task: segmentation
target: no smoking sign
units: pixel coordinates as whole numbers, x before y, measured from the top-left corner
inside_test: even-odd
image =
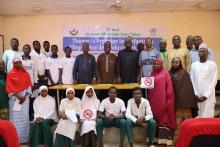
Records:
[[[149,89],[153,89],[154,87],[154,77],[143,77],[145,78],[141,78],[141,83],[140,87],[142,88]]]

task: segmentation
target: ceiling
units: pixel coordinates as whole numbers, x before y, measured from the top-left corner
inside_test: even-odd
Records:
[[[83,13],[81,14],[88,13],[110,13],[127,12],[144,12],[167,11],[186,11],[211,10],[215,10],[220,11],[220,0],[0,0],[0,15],[7,16],[20,15],[53,14],[68,14]]]

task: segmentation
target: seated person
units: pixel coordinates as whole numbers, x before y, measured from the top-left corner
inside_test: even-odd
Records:
[[[123,143],[125,138],[125,124],[126,122],[124,118],[125,116],[125,112],[126,110],[124,102],[120,98],[116,97],[117,95],[117,90],[115,87],[111,87],[108,93],[109,97],[104,99],[101,103],[98,113],[98,118],[96,122],[97,137],[99,141],[99,147],[103,147],[103,128],[105,127],[109,128],[110,127],[115,127],[120,128],[120,147],[123,147]]]
[[[46,147],[52,147],[53,144],[51,131],[50,130],[50,126],[52,126],[57,120],[56,106],[54,98],[48,95],[48,90],[46,86],[41,86],[39,89],[40,95],[35,100],[33,105],[34,109],[34,122],[31,128],[30,137],[30,147],[36,147],[40,144],[44,144],[48,146]]]
[[[132,128],[135,126],[144,127],[142,128],[146,129],[148,128],[149,144],[151,146],[152,146],[156,131],[156,122],[153,118],[153,116],[150,105],[147,99],[143,98],[142,96],[142,92],[140,88],[134,88],[133,91],[133,98],[131,98],[128,102],[126,113],[125,115],[127,119],[126,122],[126,128],[128,140],[130,147],[133,147],[133,135]]]
[[[71,115],[71,113],[73,113],[72,115],[75,115],[75,117],[79,118],[79,115],[81,107],[81,101],[79,98],[75,97],[75,92],[73,88],[69,88],[66,90],[66,94],[67,98],[62,99],[61,102],[59,109],[59,115],[61,119],[60,120],[55,131],[55,137],[56,135],[55,142],[55,147],[65,147],[63,146],[70,147],[74,147],[74,142],[75,134],[77,130],[78,120],[72,120],[69,115]]]
[[[84,110],[83,115],[86,110],[93,110],[95,118],[92,118],[88,117],[84,118],[81,116],[80,115],[82,122],[82,126],[81,131],[82,141],[83,139],[82,147],[96,147],[96,120],[96,116],[98,109],[100,105],[100,102],[96,95],[96,94],[92,86],[87,86],[83,94],[82,99],[81,109],[83,112]],[[90,114],[89,116],[91,116]]]

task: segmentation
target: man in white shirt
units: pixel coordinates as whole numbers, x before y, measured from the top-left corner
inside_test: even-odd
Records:
[[[97,136],[99,143],[99,147],[103,147],[103,128],[105,127],[109,128],[110,127],[115,127],[120,128],[120,147],[123,147],[123,143],[125,138],[125,128],[126,120],[124,119],[126,110],[124,102],[119,98],[115,97],[117,96],[117,90],[115,87],[111,87],[108,93],[109,97],[104,99],[101,103],[98,113],[98,119],[96,120],[96,124]]]
[[[47,58],[45,64],[46,74],[49,80],[48,81],[48,85],[57,85],[60,79],[61,79],[59,71],[59,58],[57,54],[58,50],[58,46],[57,45],[53,45],[51,46],[51,50],[52,54],[51,57]]]
[[[214,117],[214,109],[216,101],[215,94],[215,87],[217,83],[217,67],[216,63],[210,60],[208,60],[208,47],[204,44],[199,46],[199,53],[200,61],[197,61],[192,64],[191,68],[190,75],[192,82],[197,101],[198,106],[199,110],[198,113],[198,117],[203,118],[210,118]]]
[[[43,44],[44,51],[42,52],[46,59],[47,58],[51,56],[50,48],[50,44],[49,41],[44,41]]]
[[[65,84],[72,84],[73,82],[73,75],[72,75],[75,59],[75,57],[71,57],[72,49],[69,47],[67,47],[64,49],[66,56],[61,58],[59,64],[60,73],[62,77],[60,83]]]
[[[30,54],[31,57],[34,62],[34,67],[35,65],[34,70],[35,68],[34,73],[34,80],[35,86],[38,85],[36,88],[39,88],[40,85],[44,85],[47,84],[47,81],[45,77],[45,62],[46,58],[45,57],[41,52],[41,45],[39,41],[35,40],[34,42],[33,40],[33,49]]]
[[[126,122],[126,128],[128,140],[130,144],[130,147],[133,147],[133,135],[132,128],[135,126],[143,127],[143,128],[148,130],[149,140],[149,145],[152,146],[156,131],[156,122],[153,118],[153,116],[150,105],[147,99],[143,98],[142,96],[142,92],[140,88],[134,88],[133,91],[133,98],[131,98],[128,102],[126,113],[125,115],[127,119]]]
[[[12,69],[13,65],[12,63],[15,58],[20,58],[23,54],[23,52],[19,51],[18,46],[19,48],[19,42],[17,38],[12,38],[10,44],[12,49],[6,50],[3,55],[2,58],[3,59],[6,66],[6,71],[8,72]]]

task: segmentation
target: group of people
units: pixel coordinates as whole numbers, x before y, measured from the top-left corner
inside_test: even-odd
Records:
[[[129,92],[121,93],[120,98],[117,98],[118,91],[115,87],[111,87],[108,92],[108,97],[104,99],[101,103],[95,92],[91,85],[86,88],[81,99],[75,97],[75,93],[74,89],[68,88],[66,91],[66,98],[62,99],[59,108],[59,116],[60,120],[55,131],[55,146],[73,146],[74,142],[75,132],[79,130],[83,138],[83,147],[95,145],[97,136],[99,146],[103,147],[103,127],[116,127],[120,128],[120,146],[122,146],[126,133],[131,147],[133,146],[132,126],[148,127],[149,142],[152,146],[156,134],[158,144],[173,145],[173,141],[174,131],[183,120],[194,117],[214,117],[215,95],[215,86],[217,82],[217,67],[214,61],[212,50],[203,41],[201,36],[188,36],[186,40],[186,48],[181,46],[181,36],[175,35],[172,40],[173,45],[173,49],[167,49],[167,43],[165,39],[161,39],[159,45],[159,49],[152,48],[152,38],[145,38],[145,44],[139,43],[136,50],[132,49],[132,37],[127,37],[124,43],[125,49],[119,51],[117,56],[111,52],[111,42],[107,41],[104,44],[104,52],[98,56],[97,61],[93,55],[89,54],[89,43],[85,42],[82,45],[83,54],[74,57],[71,55],[72,51],[70,47],[65,48],[65,57],[60,58],[58,55],[58,46],[53,44],[50,48],[50,44],[47,40],[43,44],[45,51],[41,52],[41,46],[39,41],[33,41],[33,51],[27,43],[23,47],[23,52],[18,50],[19,42],[15,37],[11,41],[11,45],[12,49],[5,51],[0,62],[0,84],[1,88],[0,109],[0,118],[11,120],[15,126],[19,136],[20,143],[25,143],[29,141],[30,146],[34,147],[40,144],[46,144],[52,146],[52,135],[50,130],[50,126],[57,122],[56,104],[53,97],[49,96],[47,87],[42,85],[71,84],[89,84],[136,83],[140,82],[141,77],[154,77],[154,88],[145,90],[139,88],[135,88],[131,94]],[[80,118],[81,111],[89,108],[97,112],[96,119],[84,119]],[[33,106],[34,114],[34,120],[30,130],[29,111],[29,106]],[[78,122],[73,122],[68,115],[70,111],[76,114]],[[124,105],[127,100],[127,109]],[[21,109],[18,105],[22,105]]]

